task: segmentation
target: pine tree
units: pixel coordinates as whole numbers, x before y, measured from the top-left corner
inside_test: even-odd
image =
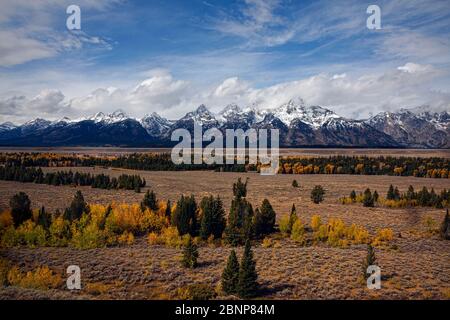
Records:
[[[226,225],[225,219],[225,215],[222,202],[218,195],[215,199],[212,195],[202,199],[200,206],[202,213],[201,221],[200,226],[200,235],[203,239],[207,239],[212,234],[216,239],[221,237]]]
[[[273,232],[276,218],[276,214],[268,199],[264,199],[262,203],[261,208],[256,210],[254,218],[254,231],[256,236],[266,235]]]
[[[299,187],[297,180],[294,179],[292,182],[292,187],[297,188]]]
[[[78,190],[75,195],[71,203],[70,207],[65,209],[64,215],[64,219],[71,221],[71,222],[78,219],[82,216],[83,213],[87,213],[89,212],[89,208],[83,197],[82,193]]]
[[[11,198],[9,203],[11,208],[11,213],[15,227],[17,227],[27,220],[32,218],[31,202],[27,194],[23,192],[19,192],[19,193],[15,195]]]
[[[171,204],[170,200],[167,200],[165,214],[166,217],[170,219],[171,215]]]
[[[222,279],[221,283],[223,292],[228,295],[234,295],[238,293],[239,275],[239,265],[235,250],[232,250],[228,258],[227,264],[222,274]]]
[[[155,211],[158,209],[157,198],[156,200],[156,195],[153,190],[149,191],[148,189],[141,203],[141,208],[144,212],[147,207],[153,211]]]
[[[316,185],[311,192],[311,200],[316,204],[318,204],[323,201],[325,192],[322,186],[320,185]]]
[[[450,221],[449,210],[447,209],[445,217],[440,228],[440,234],[441,238],[446,240],[450,240]]]
[[[229,244],[236,246],[244,243],[246,239],[250,238],[253,234],[253,226],[252,222],[253,218],[253,210],[251,204],[244,198],[239,197],[235,197],[232,201],[230,212],[228,216],[228,223],[226,224],[225,233],[226,239]]]
[[[233,194],[234,196],[239,198],[244,197],[246,197],[247,193],[247,189],[248,177],[245,182],[244,184],[241,179],[239,177],[237,182],[233,184]]]
[[[192,242],[192,239],[189,235],[187,243],[184,248],[183,250],[183,254],[182,265],[186,268],[193,268],[197,267],[198,263],[197,264],[198,254],[198,249],[196,245]]]
[[[378,192],[375,190],[373,194],[373,199],[375,203],[378,202],[379,196]]]
[[[366,207],[373,207],[374,205],[374,199],[371,192],[369,188],[365,190],[363,200],[363,206]]]
[[[356,199],[356,194],[355,190],[352,190],[350,194],[350,199],[353,201],[357,200]]]
[[[242,258],[239,270],[238,293],[241,298],[248,298],[253,297],[257,294],[258,286],[257,279],[256,264],[253,258],[253,254],[251,248],[250,242],[251,241],[247,240],[245,246],[244,252]]]
[[[296,210],[295,204],[293,204],[291,210],[291,212],[289,218],[289,226],[288,228],[289,234],[292,230],[292,228],[294,224],[298,219],[297,215]]]
[[[51,224],[51,218],[52,218],[50,213],[47,213],[43,205],[39,210],[37,220],[37,224],[42,226],[45,229],[43,230],[48,230]]]
[[[375,253],[374,249],[371,244],[368,244],[367,249],[367,255],[365,260],[363,264],[363,270],[364,279],[366,279],[370,276],[367,272],[367,268],[372,265],[374,265],[376,264],[376,260]]]
[[[179,200],[178,200],[174,214],[172,216],[172,224],[177,227],[179,234],[182,235],[189,233],[192,236],[196,236],[198,232],[199,227],[197,221],[197,205],[194,196],[192,195],[189,197],[184,197],[183,194]]]
[[[400,198],[400,193],[398,187],[395,187],[394,192],[394,200],[398,201]]]
[[[389,187],[386,198],[388,200],[395,200],[395,196],[393,184],[392,186],[392,183]]]
[[[406,196],[407,200],[411,200],[416,198],[416,197],[413,186],[411,184],[408,188]]]

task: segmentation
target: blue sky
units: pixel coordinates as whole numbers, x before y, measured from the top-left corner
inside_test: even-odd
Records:
[[[57,118],[66,115],[74,118],[100,111],[110,112],[119,107],[137,118],[153,111],[173,119],[203,103],[216,112],[229,103],[237,103],[242,106],[255,105],[262,108],[274,107],[300,95],[308,104],[320,104],[345,116],[363,118],[378,112],[425,106],[431,110],[450,110],[450,1],[296,1],[266,0],[224,1],[126,1],[88,0],[72,1],[38,0],[32,2],[23,0],[5,1],[0,14],[0,121],[22,122],[34,117]],[[77,4],[81,9],[81,31],[66,30],[66,9],[69,4]],[[381,30],[369,30],[366,26],[367,6],[377,4],[381,10]]]

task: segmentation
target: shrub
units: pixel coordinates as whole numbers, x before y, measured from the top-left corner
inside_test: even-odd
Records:
[[[177,289],[177,295],[178,299],[183,300],[207,300],[215,298],[217,295],[213,288],[209,285],[205,284],[193,284],[186,287],[180,288]]]
[[[15,227],[17,227],[27,220],[32,218],[31,203],[30,199],[29,199],[28,195],[23,192],[19,192],[19,193],[13,196],[10,200],[11,213]]]
[[[362,268],[364,279],[368,279],[369,275],[370,276],[367,272],[367,268],[371,265],[375,265],[376,263],[376,261],[375,252],[373,248],[369,243],[367,246],[367,255],[365,260],[364,260]]]
[[[279,219],[279,223],[278,221],[280,231],[285,235],[291,234],[289,233],[291,232],[290,217],[288,216],[284,216]]]
[[[3,230],[14,224],[13,219],[10,210],[6,210],[0,213],[0,235],[2,231]]]
[[[299,187],[298,182],[294,179],[292,182],[292,187],[297,188]]]
[[[271,238],[265,237],[262,242],[261,245],[263,248],[267,248],[272,247],[274,243],[273,242]]]
[[[3,233],[1,240],[1,246],[7,248],[8,248],[20,245],[21,240],[20,236],[16,230],[13,226],[9,226]]]
[[[36,225],[32,220],[27,220],[16,230],[18,234],[21,243],[25,244],[29,247],[44,246],[46,245],[46,237],[47,235],[43,227],[39,225]]]
[[[52,272],[46,265],[42,267],[38,267],[35,271],[30,271],[24,274],[20,271],[18,267],[14,267],[9,270],[8,275],[8,282],[13,286],[18,286],[26,288],[45,290],[57,287],[62,284],[62,280],[61,276]]]
[[[392,240],[393,240],[394,235],[392,229],[386,228],[382,228],[384,229],[379,229],[376,231],[376,235],[372,243],[373,246],[378,246],[383,245]]]
[[[325,191],[321,185],[316,185],[311,192],[311,200],[316,204],[318,204],[322,202],[324,198]]]
[[[162,244],[171,247],[180,248],[183,244],[183,240],[181,236],[180,236],[176,227],[167,227],[162,230],[160,235],[155,232],[153,232],[149,233],[147,240],[150,245]]]
[[[441,238],[446,240],[450,240],[450,221],[449,210],[447,209],[445,217],[441,225],[440,230],[440,234]]]
[[[91,222],[85,226],[77,227],[73,225],[72,230],[72,238],[70,242],[72,246],[76,248],[83,249],[90,249],[94,248],[105,247],[107,243],[108,236],[106,230],[100,230],[96,224]]]
[[[313,231],[318,231],[318,230],[322,223],[321,221],[321,217],[318,215],[313,215],[311,218],[311,227]]]
[[[49,244],[52,246],[66,246],[71,238],[70,223],[62,217],[57,217],[57,218],[53,220],[50,226],[49,231],[50,236],[49,239]]]
[[[117,239],[119,244],[125,244],[130,245],[134,243],[134,238],[135,240],[133,233],[125,231],[124,233],[120,235]]]
[[[370,190],[371,189],[366,189],[364,193],[363,204],[364,207],[374,207],[374,199]]]
[[[305,236],[305,231],[303,223],[299,220],[296,220],[292,227],[291,235],[290,238],[296,242],[297,242],[302,245],[303,245],[306,243]]]
[[[11,267],[10,263],[8,260],[1,258],[0,259],[0,287],[3,286],[7,286],[8,284],[8,273]]]

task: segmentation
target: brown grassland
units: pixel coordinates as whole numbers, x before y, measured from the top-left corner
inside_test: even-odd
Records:
[[[343,175],[290,175],[262,176],[255,173],[185,172],[155,172],[94,168],[63,168],[68,170],[107,174],[115,177],[125,172],[137,174],[146,179],[147,185],[142,192],[150,188],[155,191],[159,199],[176,201],[181,194],[194,194],[198,201],[207,194],[220,195],[228,212],[232,197],[232,186],[238,177],[249,178],[247,199],[256,207],[266,198],[270,200],[279,218],[289,214],[292,203],[296,205],[299,219],[308,226],[313,215],[319,215],[324,222],[330,218],[340,218],[347,224],[354,223],[363,226],[373,235],[379,228],[391,228],[394,232],[394,238],[388,245],[375,248],[378,263],[382,271],[382,289],[369,291],[360,279],[362,264],[367,252],[365,245],[353,245],[346,248],[336,248],[321,244],[300,246],[291,240],[272,235],[274,246],[264,248],[259,241],[253,247],[261,289],[259,298],[270,299],[450,299],[450,243],[427,231],[426,219],[433,219],[438,226],[444,218],[445,209],[419,208],[390,209],[382,207],[366,208],[360,204],[346,205],[339,204],[339,198],[346,196],[353,190],[362,191],[366,188],[377,191],[384,196],[390,184],[395,184],[404,193],[410,184],[418,191],[424,186],[439,191],[450,187],[448,179],[438,179],[407,177]],[[93,298],[116,299],[177,299],[177,289],[196,283],[206,283],[215,288],[220,282],[221,275],[231,248],[227,246],[202,245],[199,250],[199,268],[185,270],[180,263],[181,250],[160,245],[149,245],[145,238],[137,238],[133,245],[83,250],[72,248],[16,248],[0,249],[0,257],[5,258],[26,271],[45,265],[66,279],[65,271],[68,265],[80,265],[83,289],[79,291],[70,291],[65,288],[65,280],[55,289],[45,290],[27,289],[15,286],[0,288],[0,299],[50,298],[54,299]],[[4,181],[0,181],[0,210],[7,208],[10,197],[21,190],[28,194],[34,207],[45,205],[48,210],[64,209],[70,202],[77,188],[82,191],[87,202],[106,204],[116,202],[139,203],[144,195],[131,191],[94,189],[87,187],[54,186]],[[313,186],[321,184],[326,189],[325,202],[315,205],[309,198]],[[299,189],[291,186],[293,178],[299,182]],[[242,248],[237,248],[238,257],[242,254]],[[60,168],[43,168],[44,172]]]

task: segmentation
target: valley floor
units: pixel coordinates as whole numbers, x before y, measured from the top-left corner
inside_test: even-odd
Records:
[[[238,177],[249,177],[248,190],[248,200],[256,207],[265,198],[269,199],[279,217],[288,214],[293,203],[297,206],[298,217],[308,226],[312,215],[319,214],[324,222],[330,218],[339,218],[348,224],[355,223],[363,226],[373,234],[378,228],[391,228],[394,232],[394,240],[386,247],[376,249],[376,255],[382,271],[382,290],[368,290],[360,279],[362,262],[366,255],[366,245],[358,245],[345,248],[334,248],[321,244],[302,247],[287,239],[276,239],[276,247],[264,248],[258,243],[253,249],[261,286],[260,298],[274,299],[450,299],[450,243],[426,232],[425,218],[430,218],[439,224],[443,219],[446,210],[429,208],[396,209],[378,208],[365,208],[360,205],[341,205],[338,199],[349,194],[351,190],[362,191],[368,187],[384,196],[391,182],[404,192],[411,183],[417,191],[423,186],[437,190],[450,187],[448,179],[436,179],[404,177],[340,175],[293,175],[261,176],[255,173],[179,172],[153,172],[84,168],[72,168],[72,170],[119,175],[124,172],[141,174],[160,199],[175,201],[180,195],[193,193],[197,200],[208,194],[220,194],[228,211],[232,196],[232,185]],[[220,276],[231,248],[224,246],[205,245],[200,248],[199,268],[191,270],[181,268],[180,261],[181,250],[157,245],[149,246],[144,238],[137,238],[134,244],[129,246],[83,250],[68,248],[24,248],[0,249],[0,256],[8,259],[25,270],[46,264],[65,278],[65,270],[68,265],[80,265],[82,274],[82,283],[87,286],[79,292],[72,292],[63,287],[56,290],[42,291],[12,287],[0,288],[0,298],[5,299],[49,298],[53,299],[92,298],[121,299],[175,299],[177,289],[193,283],[207,283],[214,287],[220,282]],[[43,205],[51,211],[67,206],[77,189],[69,186],[53,186],[14,182],[0,181],[0,209],[7,208],[9,197],[22,190],[29,195],[34,208]],[[112,201],[139,202],[143,196],[132,191],[105,190],[80,187],[87,202],[107,204]],[[311,189],[320,183],[326,190],[325,201],[317,206],[310,201]],[[291,183],[294,178],[298,181],[300,188],[292,188]],[[242,248],[238,248],[238,257],[242,252]],[[58,170],[58,168],[47,168],[44,170]]]

